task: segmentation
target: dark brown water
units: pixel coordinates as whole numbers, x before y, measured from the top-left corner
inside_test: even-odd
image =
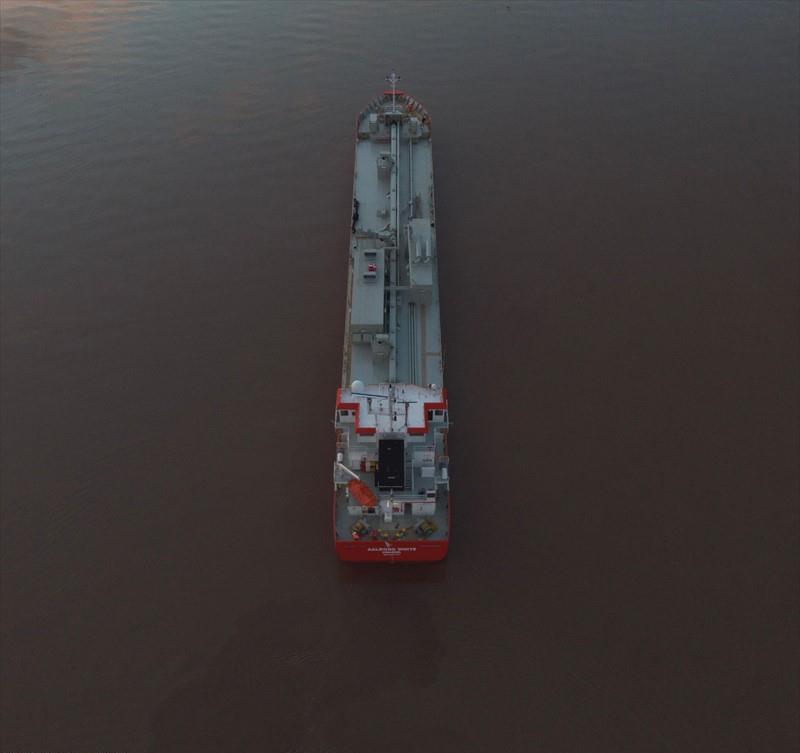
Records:
[[[794,3],[271,4],[255,2],[48,3],[2,0],[2,565],[3,751],[94,753],[261,751],[284,753],[484,753],[790,751],[797,747],[798,5]],[[336,563],[330,528],[333,399],[340,368],[354,119],[393,66],[433,115],[447,379],[454,422],[451,444],[455,523],[450,559],[438,566],[370,569]]]

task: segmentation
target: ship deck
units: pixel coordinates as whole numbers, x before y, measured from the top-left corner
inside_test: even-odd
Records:
[[[402,529],[406,529],[406,534],[398,538],[406,542],[418,540],[433,541],[447,540],[449,537],[448,500],[441,498],[434,515],[416,516],[411,513],[411,503],[425,498],[425,481],[417,472],[416,477],[416,491],[407,491],[394,494],[394,500],[403,502],[405,511],[401,514],[393,514],[391,523],[386,523],[379,512],[363,515],[353,516],[347,510],[347,500],[342,492],[337,500],[335,519],[335,533],[337,539],[350,540],[352,526],[361,519],[369,529],[376,531],[378,540],[382,540],[382,533],[387,532],[389,541],[399,540],[394,536]],[[376,496],[386,495],[379,491],[375,482],[375,473],[358,471],[361,481],[367,484]],[[435,524],[436,530],[428,536],[420,536],[415,529],[424,519]]]
[[[369,343],[351,342],[347,331],[341,384],[346,385],[357,379],[369,385],[388,381],[416,384],[443,384],[443,365],[435,239],[435,218],[433,183],[432,144],[428,138],[411,139],[402,133],[398,153],[398,222],[401,229],[412,219],[428,219],[431,227],[433,257],[429,263],[431,270],[431,293],[429,302],[415,302],[409,279],[409,251],[407,239],[400,233],[400,247],[397,262],[394,335],[395,361],[394,375],[390,375],[390,361],[375,361]],[[355,253],[373,243],[371,234],[380,234],[392,218],[386,213],[389,206],[390,176],[380,177],[376,168],[378,157],[389,149],[390,138],[382,124],[373,138],[359,138],[356,147],[356,163],[354,183],[354,197],[359,203],[357,232],[351,233],[349,275],[352,281]],[[360,130],[363,134],[368,127],[362,126]]]

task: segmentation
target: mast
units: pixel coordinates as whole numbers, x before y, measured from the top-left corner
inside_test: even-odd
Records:
[[[401,79],[393,69],[390,74],[386,78],[387,82],[391,83],[392,91],[392,112],[395,113],[396,111],[396,85]]]

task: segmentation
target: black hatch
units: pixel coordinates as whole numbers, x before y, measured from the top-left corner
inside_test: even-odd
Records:
[[[402,490],[404,486],[404,439],[384,439],[379,441],[379,450],[378,467],[376,473],[376,480],[378,488],[383,489]]]

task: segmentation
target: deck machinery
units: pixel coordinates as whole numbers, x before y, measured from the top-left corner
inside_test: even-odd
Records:
[[[429,561],[442,559],[447,553],[450,530],[450,504],[447,439],[449,421],[447,395],[444,385],[439,302],[430,116],[418,102],[397,88],[398,77],[393,73],[387,79],[390,87],[357,116],[355,167],[343,357],[342,381],[336,397],[333,524],[336,551],[340,559],[354,561]]]

